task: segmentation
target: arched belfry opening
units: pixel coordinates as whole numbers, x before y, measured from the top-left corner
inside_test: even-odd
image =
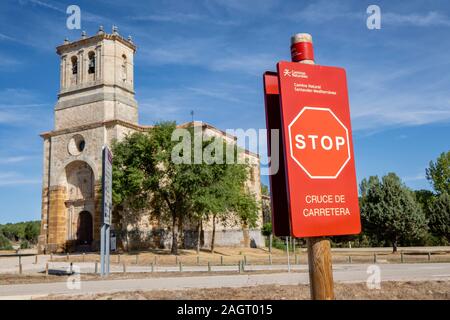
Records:
[[[89,62],[88,67],[88,73],[91,74],[95,74],[96,63],[96,59],[95,54],[92,50],[88,55]]]

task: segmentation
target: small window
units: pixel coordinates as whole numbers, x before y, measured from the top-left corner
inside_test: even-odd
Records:
[[[95,53],[91,51],[88,55],[89,60],[88,71],[89,74],[94,74],[95,72],[95,67],[96,63],[95,58]]]
[[[78,61],[77,57],[73,56],[71,59],[72,65],[72,74],[76,75],[78,72]]]
[[[125,81],[127,80],[127,57],[124,55],[122,55],[122,80]]]
[[[86,143],[84,137],[78,134],[76,134],[69,140],[68,147],[69,154],[76,156],[82,153],[84,150],[86,146]]]

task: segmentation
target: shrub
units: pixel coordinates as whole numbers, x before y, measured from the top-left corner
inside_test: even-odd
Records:
[[[13,249],[9,240],[0,232],[0,250],[11,250]]]

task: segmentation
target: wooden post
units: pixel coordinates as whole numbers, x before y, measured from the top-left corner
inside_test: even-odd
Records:
[[[154,263],[151,263],[151,271],[153,274],[154,270]]]
[[[117,262],[119,265],[121,260],[121,255],[119,254],[118,253]]]
[[[298,256],[299,255],[295,254],[295,263],[297,266],[298,262]]]
[[[50,261],[53,261],[53,255],[54,254],[50,253]]]
[[[242,273],[241,264],[241,260],[239,260],[238,263],[238,269],[239,273]]]
[[[124,261],[123,266],[123,273],[126,273],[126,264]]]
[[[70,259],[69,252],[67,252],[67,261],[71,260]]]
[[[401,253],[401,263],[404,263],[404,254],[402,250]]]
[[[182,262],[179,262],[179,271],[182,272],[183,271]]]
[[[208,272],[211,272],[211,264],[209,260],[208,263]]]
[[[21,275],[23,270],[22,269],[22,265],[20,262],[19,267],[19,274]]]
[[[311,296],[312,300],[334,300],[333,277],[332,269],[331,248],[330,241],[323,237],[316,237],[312,238],[307,238],[309,272]],[[291,43],[292,45],[299,42],[308,42],[312,44],[312,37],[308,34],[296,34],[291,39]],[[299,63],[311,64],[315,64],[315,60],[303,60]]]
[[[245,266],[244,261],[241,261],[242,271],[243,272],[245,272]]]
[[[39,263],[38,262],[38,255],[36,255],[35,258],[35,264]]]
[[[201,264],[200,263],[200,258],[201,257],[197,256],[197,265]]]
[[[246,266],[247,262],[247,257],[248,256],[244,255],[244,263]]]
[[[269,264],[272,265],[272,254],[269,254]]]
[[[21,265],[22,264],[21,259],[21,255],[18,256],[19,260],[19,265]]]
[[[293,253],[296,254],[296,238],[294,238],[296,237],[292,238],[293,244]]]
[[[45,271],[45,275],[48,276],[49,272],[49,265],[50,264],[46,263]]]
[[[157,256],[155,256],[154,259],[154,263],[156,266],[157,262]]]
[[[98,263],[99,262],[95,261],[95,274],[99,273],[98,272]]]
[[[138,263],[138,258],[139,260],[138,256],[139,257],[137,253],[136,255],[135,262],[136,266]]]
[[[291,270],[290,260],[289,245],[289,238],[290,237],[286,236],[286,246],[287,258],[288,272],[292,271]]]
[[[428,261],[431,261],[431,252],[428,252]]]
[[[175,256],[175,263],[177,266],[178,262],[178,256]]]
[[[70,269],[69,273],[72,274],[73,274],[73,264],[71,261],[70,266],[70,268],[69,271]]]
[[[317,237],[313,238],[307,238],[308,257],[311,298],[314,300],[334,300],[333,277],[332,269],[331,250],[330,241],[321,237]]]
[[[378,254],[374,253],[374,258],[373,262],[376,263],[377,263],[377,255]]]
[[[350,256],[349,255],[348,260],[349,264],[352,264],[352,257]]]

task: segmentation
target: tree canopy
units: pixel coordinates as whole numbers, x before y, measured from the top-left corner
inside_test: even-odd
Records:
[[[230,222],[237,217],[245,224],[253,225],[257,218],[257,205],[254,197],[245,187],[249,172],[248,165],[221,161],[196,161],[198,150],[194,150],[196,136],[193,128],[189,128],[181,137],[188,140],[180,149],[180,140],[174,137],[176,126],[175,122],[164,122],[158,124],[147,133],[134,133],[126,137],[123,141],[114,143],[113,150],[114,157],[113,172],[113,195],[115,211],[119,223],[124,230],[131,224],[136,224],[142,217],[142,213],[146,210],[163,221],[169,221],[172,238],[171,253],[178,254],[179,234],[182,230],[185,220],[200,222],[213,218],[213,224],[217,219]],[[201,152],[204,156],[209,153],[208,159],[223,157],[229,147],[221,138],[210,138],[200,144]],[[237,146],[233,146],[232,153],[237,156],[238,152]],[[184,161],[174,161],[174,154],[180,159]],[[211,247],[214,248],[214,234]]]
[[[367,233],[374,237],[387,239],[392,243],[394,253],[401,242],[418,239],[424,236],[427,229],[427,221],[424,213],[420,205],[416,202],[414,193],[403,184],[398,176],[393,173],[389,173],[380,180],[377,176],[372,176],[367,179],[363,179],[360,185],[360,189],[361,197],[360,201],[363,229]]]
[[[450,151],[444,152],[437,158],[436,162],[430,161],[429,168],[426,169],[426,177],[430,182],[437,193],[442,193],[446,192],[446,193],[450,194]]]

